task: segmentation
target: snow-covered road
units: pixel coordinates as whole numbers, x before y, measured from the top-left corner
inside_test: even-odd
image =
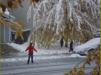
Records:
[[[43,60],[39,60],[34,62],[34,64],[30,64],[28,65],[27,66],[26,61],[14,62],[8,62],[10,63],[6,62],[2,63],[2,68],[0,70],[0,75],[64,75],[64,72],[66,72],[70,70],[73,66],[75,64],[80,64],[80,62],[81,62],[85,59],[83,58],[61,58],[63,59],[59,58],[61,59],[51,59],[45,60],[47,59]],[[91,66],[85,66],[87,67],[87,71],[93,67]]]

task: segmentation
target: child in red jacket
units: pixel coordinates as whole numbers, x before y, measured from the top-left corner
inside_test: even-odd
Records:
[[[31,61],[33,64],[33,55],[34,51],[37,52],[37,51],[34,47],[33,43],[31,42],[30,44],[25,51],[28,51],[28,59],[27,63],[28,65],[31,57]]]

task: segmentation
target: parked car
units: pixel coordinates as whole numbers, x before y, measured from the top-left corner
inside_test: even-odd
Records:
[[[88,52],[93,51],[94,51],[99,48],[100,48],[100,38],[94,38],[85,43],[78,46],[74,48],[75,53],[79,54],[83,56],[88,54]]]

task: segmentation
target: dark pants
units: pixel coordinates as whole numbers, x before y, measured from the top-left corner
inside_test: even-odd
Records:
[[[73,48],[70,48],[69,52],[73,52]]]
[[[60,41],[61,48],[62,48],[64,44],[63,40]]]
[[[28,59],[27,64],[29,64],[30,58],[32,63],[33,63],[33,52],[32,54],[28,54]]]

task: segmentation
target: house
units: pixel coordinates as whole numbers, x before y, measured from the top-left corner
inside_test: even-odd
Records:
[[[23,40],[19,37],[15,38],[15,31],[12,31],[11,36],[13,37],[11,37],[13,42],[20,44],[21,44],[27,41],[31,30],[33,26],[33,20],[30,20],[29,24],[27,21],[27,12],[29,7],[28,0],[24,0],[22,3],[22,6],[20,6],[14,10],[10,10],[11,15],[12,15],[16,17],[16,21],[22,24],[24,29],[23,30],[23,34],[24,40]]]
[[[33,23],[31,19],[30,23],[27,23],[27,13],[29,6],[28,2],[29,1],[25,0],[22,2],[22,7],[19,6],[19,7],[14,10],[11,10],[9,9],[10,14],[14,16],[16,19],[16,21],[22,24],[24,28],[23,31],[24,40],[23,40],[19,37],[15,38],[15,31],[14,31],[9,28],[4,26],[0,27],[0,36],[2,36],[2,38],[0,38],[1,40],[0,39],[1,42],[0,43],[7,42],[13,42],[21,44],[27,41],[28,37],[29,37],[30,31],[32,28],[32,24],[33,26],[32,22]],[[7,4],[7,0],[3,0],[1,1],[5,4]]]
[[[1,44],[11,42],[11,34],[12,30],[10,29],[9,25],[0,25],[0,42]],[[0,16],[1,19],[5,19],[7,21],[14,21],[15,18],[14,17],[10,15],[5,14],[2,16]],[[5,10],[5,12],[6,12],[6,11]]]

